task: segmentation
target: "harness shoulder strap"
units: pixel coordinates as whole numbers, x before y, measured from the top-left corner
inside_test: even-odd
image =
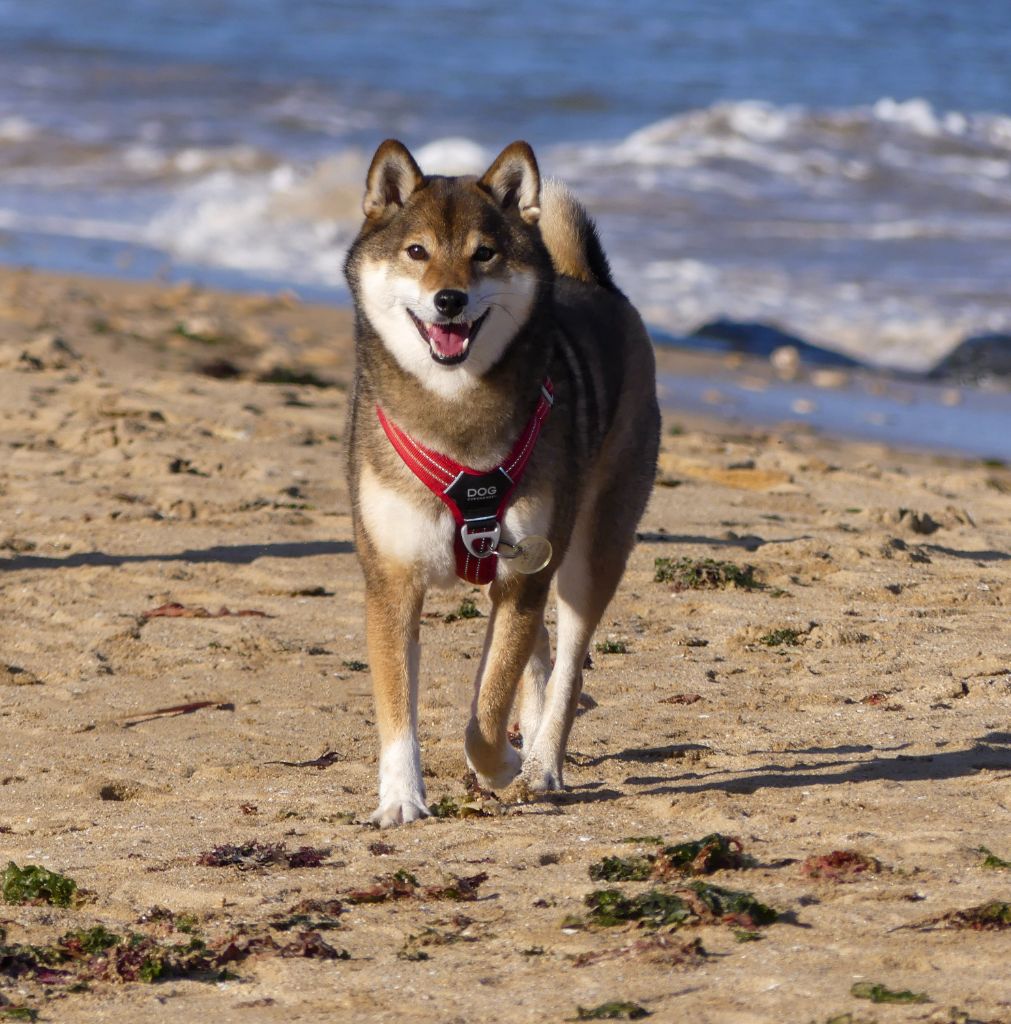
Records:
[[[380,406],[376,406],[377,417],[391,444],[414,475],[449,508],[457,525],[454,543],[457,575],[468,582],[484,585],[494,579],[498,561],[497,550],[501,532],[501,519],[527,467],[541,430],[554,402],[554,388],[549,378],[545,378],[534,413],[503,463],[486,472],[471,469],[421,444],[388,418]]]

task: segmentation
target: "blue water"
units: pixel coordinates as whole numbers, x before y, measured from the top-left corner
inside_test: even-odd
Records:
[[[821,388],[805,382],[772,382],[760,388],[724,376],[677,376],[662,374],[658,381],[662,403],[668,408],[711,415],[750,424],[809,425],[829,434],[880,442],[892,446],[1011,462],[1011,397],[1006,393],[987,393],[968,388],[957,389],[907,381],[892,382],[885,388],[879,379],[858,378],[840,391]]]
[[[448,0],[339,3],[307,0],[0,0],[0,261],[116,274],[175,274],[215,283],[289,286],[343,300],[342,255],[358,226],[363,173],[375,144],[391,134],[405,139],[428,171],[480,170],[513,137],[531,140],[545,172],[568,179],[596,215],[620,283],[653,324],[677,334],[718,316],[773,322],[812,341],[885,366],[924,370],[967,334],[1011,329],[1007,288],[1011,267],[1011,5],[1001,0],[867,0],[742,2],[517,0],[507,5]]]
[[[219,98],[242,88],[253,107],[297,85],[319,98],[321,122],[328,96],[342,110],[363,103],[361,120],[346,134],[364,136],[382,125],[419,142],[460,133],[494,145],[513,133],[543,144],[580,139],[615,139],[662,117],[728,100],[752,99],[824,109],[871,104],[881,97],[924,98],[939,109],[1004,112],[1010,103],[1007,47],[1011,37],[1011,6],[991,0],[849,0],[818,4],[795,0],[685,2],[681,0],[553,0],[513,0],[508,5],[460,1],[335,3],[330,0],[77,0],[6,0],[0,6],[0,50],[7,82],[24,80],[24,71],[47,74],[56,90],[42,100],[119,109],[110,119],[127,131],[129,119],[189,104],[198,122],[214,123]],[[292,135],[312,135],[311,126],[291,124]],[[238,121],[233,137],[247,138],[248,122]],[[227,138],[221,123],[204,140]],[[315,130],[328,137],[335,126],[319,123]],[[277,118],[266,134],[283,130]]]

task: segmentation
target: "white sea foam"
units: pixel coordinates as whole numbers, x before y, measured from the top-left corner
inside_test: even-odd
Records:
[[[342,283],[341,260],[351,236],[350,226],[331,217],[300,215],[297,208],[296,177],[290,168],[280,167],[270,174],[251,176],[218,171],[183,191],[145,227],[145,243],[166,250],[179,261],[222,267],[287,282],[339,289]]]
[[[171,202],[152,219],[144,232],[146,243],[169,251],[175,258],[190,263],[215,265],[299,284],[330,288],[342,288],[342,258],[361,222],[361,199],[367,159],[359,150],[346,150],[307,169],[281,164],[267,174],[246,174],[234,169],[218,170],[179,190]],[[414,155],[426,173],[451,174],[480,172],[492,159],[484,148],[468,139],[441,139],[417,149]]]
[[[37,130],[35,126],[25,118],[17,115],[11,115],[0,118],[0,142],[18,143],[27,141],[34,137]]]
[[[415,158],[424,172],[430,174],[455,175],[481,174],[493,158],[483,147],[468,139],[462,138],[448,138],[434,141],[423,146],[414,153]]]
[[[967,332],[1011,328],[1006,292],[1011,263],[1011,117],[936,110],[925,101],[884,99],[868,107],[822,111],[750,101],[722,103],[659,120],[613,143],[562,144],[537,149],[542,172],[568,180],[596,217],[620,282],[652,322],[681,333],[717,315],[768,320],[818,342],[878,361],[922,369]],[[361,194],[370,151],[347,147],[299,164],[252,145],[168,145],[163,132],[150,125],[126,144],[85,145],[39,132],[29,121],[0,119],[0,139],[16,143],[17,156],[0,177],[0,225],[10,232],[36,231],[151,246],[178,262],[233,271],[280,283],[340,289],[342,257],[361,221]],[[497,152],[467,138],[450,137],[414,149],[419,163],[428,173],[480,173]],[[70,200],[87,192],[83,217]]]

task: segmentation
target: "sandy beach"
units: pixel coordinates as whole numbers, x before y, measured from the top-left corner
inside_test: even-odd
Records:
[[[796,426],[752,429],[667,411],[657,485],[625,581],[596,638],[585,705],[572,734],[564,797],[515,805],[468,789],[461,741],[485,622],[484,595],[464,585],[429,595],[423,627],[421,731],[429,797],[444,816],[381,833],[361,823],[375,806],[376,753],[359,576],[343,474],[342,431],[352,360],[349,311],[303,304],[296,295],[227,295],[183,285],[137,284],[0,269],[0,864],[38,865],[72,878],[80,889],[68,907],[0,901],[0,1017],[85,1024],[178,1021],[564,1021],[612,1001],[638,1005],[658,1020],[714,1024],[849,1021],[1011,1022],[1011,907],[989,918],[977,908],[1011,901],[1011,474],[1005,466],[833,440]],[[732,840],[733,864],[696,877],[661,871],[665,848],[715,833]],[[663,351],[659,367],[667,375],[759,374],[764,368]],[[706,906],[697,882],[752,894],[776,919]],[[682,925],[652,923],[638,895],[651,891],[689,899]],[[590,870],[609,857],[632,858],[652,879],[604,881]],[[639,918],[604,924],[598,891],[617,890]],[[111,936],[86,950],[62,937],[100,926]],[[924,998],[874,1004],[885,990]]]

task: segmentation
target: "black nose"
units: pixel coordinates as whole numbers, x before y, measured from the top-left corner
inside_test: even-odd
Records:
[[[434,305],[438,312],[447,317],[451,318],[457,316],[467,306],[469,299],[467,293],[452,289],[442,289],[434,295]]]

